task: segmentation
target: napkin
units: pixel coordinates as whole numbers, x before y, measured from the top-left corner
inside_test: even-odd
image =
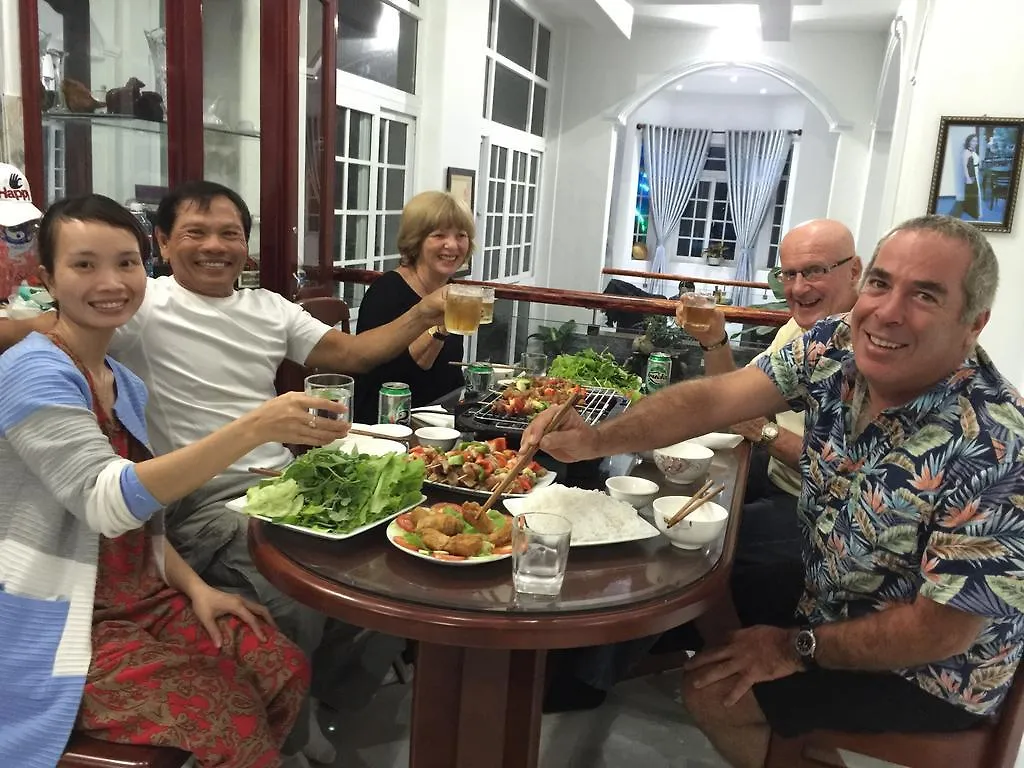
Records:
[[[728,450],[734,448],[740,444],[744,438],[740,435],[728,433],[723,433],[714,432],[693,438],[687,442],[696,443],[713,450]]]

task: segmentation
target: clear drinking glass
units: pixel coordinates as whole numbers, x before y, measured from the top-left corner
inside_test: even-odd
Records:
[[[543,376],[546,371],[548,360],[547,355],[542,353],[536,353],[526,352],[521,355],[517,375],[530,377],[539,376]]]
[[[493,323],[494,314],[495,292],[493,288],[484,287],[482,290],[482,308],[480,324],[489,324]]]
[[[483,291],[482,287],[457,284],[448,286],[445,302],[445,316],[444,325],[449,332],[461,335],[470,335],[476,332],[480,324],[483,308]]]
[[[305,393],[310,396],[334,401],[342,404],[350,408],[354,393],[354,379],[349,375],[328,373],[311,375],[305,378]],[[327,410],[316,409],[311,411],[311,415],[334,420],[349,420],[348,412],[343,414]]]
[[[571,523],[561,516],[545,513],[523,513],[514,517],[512,534],[513,566],[513,581],[516,591],[527,594],[558,595],[564,579],[571,538]]]
[[[679,298],[683,308],[681,319],[683,328],[699,331],[709,331],[716,305],[714,298],[693,293],[686,293]]]

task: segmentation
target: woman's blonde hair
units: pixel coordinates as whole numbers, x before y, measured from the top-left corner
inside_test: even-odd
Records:
[[[419,258],[423,244],[431,232],[441,229],[454,229],[467,232],[469,243],[466,259],[473,255],[475,244],[475,225],[472,213],[466,203],[451,194],[440,191],[426,191],[415,196],[404,206],[399,227],[397,244],[403,266],[413,266]]]

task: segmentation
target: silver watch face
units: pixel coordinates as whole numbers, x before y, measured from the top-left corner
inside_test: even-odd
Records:
[[[797,652],[800,656],[807,657],[813,656],[816,646],[816,639],[812,631],[804,629],[798,632],[795,639],[795,647]]]
[[[772,441],[778,437],[779,432],[779,428],[777,424],[773,422],[768,422],[762,427],[761,436],[762,441]]]

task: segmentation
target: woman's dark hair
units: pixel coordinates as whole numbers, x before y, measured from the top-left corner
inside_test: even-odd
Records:
[[[162,198],[157,209],[154,225],[167,236],[171,234],[181,203],[193,203],[202,212],[208,211],[213,200],[219,197],[227,198],[236,208],[240,215],[246,240],[250,237],[252,219],[249,209],[240,195],[230,188],[219,183],[203,180],[182,183]]]
[[[111,198],[96,193],[62,199],[55,202],[47,209],[40,222],[38,234],[38,251],[40,264],[52,275],[54,271],[57,237],[60,223],[68,221],[97,222],[130,232],[138,242],[140,254],[145,262],[149,255],[149,240],[137,219],[123,206]]]
[[[964,141],[963,146],[964,149],[969,149],[969,145],[972,139],[978,139],[977,134],[973,133],[967,136]]]

